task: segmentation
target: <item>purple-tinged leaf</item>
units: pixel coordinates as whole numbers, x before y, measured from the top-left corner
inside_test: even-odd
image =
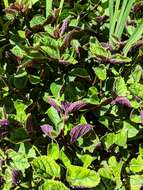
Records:
[[[1,170],[4,163],[4,160],[0,159],[0,168]]]
[[[142,126],[143,124],[143,110],[140,111],[141,121]]]
[[[53,127],[52,126],[48,124],[43,124],[45,125],[40,126],[42,130],[42,132],[51,138],[52,138],[52,136],[51,132],[53,131]]]
[[[120,60],[115,58],[109,58],[104,56],[98,55],[97,57],[96,55],[96,60],[101,61],[107,64],[109,63],[114,65],[119,64],[121,65],[126,63],[128,61],[124,60]],[[112,51],[112,55],[114,53],[116,53]]]
[[[93,126],[89,124],[80,124],[76,126],[71,130],[70,134],[71,138],[71,143],[75,142],[78,138],[84,135],[89,132],[89,131],[93,129]]]
[[[0,138],[1,138],[5,137],[8,133],[8,131],[6,127],[5,126],[1,126],[0,129]]]
[[[101,23],[105,22],[108,18],[105,14],[104,16],[98,16],[96,17],[96,21],[101,24]]]
[[[61,109],[57,104],[54,99],[53,99],[49,97],[48,96],[48,101],[50,105],[54,107],[58,112],[61,112]]]
[[[4,182],[4,179],[1,175],[0,177],[0,186],[2,186]]]
[[[71,40],[75,38],[77,38],[77,36],[81,36],[83,32],[84,34],[84,31],[82,30],[75,30],[75,29],[71,31],[65,36],[63,45],[62,45],[60,49],[62,52],[66,50],[70,45]]]
[[[66,112],[71,104],[70,102],[61,102],[61,109]]]
[[[139,2],[138,2],[134,5],[132,10],[133,10],[134,13],[136,13],[140,11],[143,5],[143,2],[141,1]]]
[[[17,184],[19,180],[20,174],[21,173],[20,170],[14,169],[12,171],[12,182],[13,184]]]
[[[110,103],[115,104],[121,104],[122,105],[130,108],[131,107],[131,103],[130,102],[126,97],[122,96],[117,96],[119,97],[115,97],[117,98]]]
[[[68,65],[69,63],[69,61],[61,59],[59,60],[59,64],[64,65]]]
[[[88,104],[82,101],[77,101],[72,103],[71,103],[68,108],[67,111],[68,112],[72,112],[80,110],[80,109],[84,109],[87,105]]]
[[[135,100],[139,102],[141,99],[140,97],[136,96],[134,96]]]
[[[68,23],[68,19],[65,19],[63,22],[63,23],[60,29],[60,36],[62,36],[65,32],[68,27],[69,21]]]
[[[104,49],[112,51],[112,46],[108,43],[106,43],[102,42],[101,44],[103,48],[106,48]]]
[[[0,125],[3,126],[8,126],[9,124],[9,123],[8,119],[4,119],[0,120]]]

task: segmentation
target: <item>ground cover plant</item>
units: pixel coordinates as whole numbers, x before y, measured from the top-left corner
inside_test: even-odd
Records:
[[[143,20],[142,16],[143,10],[143,0],[137,0],[44,0],[2,0],[0,6],[0,190],[69,190],[87,189],[94,190],[139,190],[143,188]]]

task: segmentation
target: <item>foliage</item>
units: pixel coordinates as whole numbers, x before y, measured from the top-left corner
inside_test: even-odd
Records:
[[[143,189],[143,144],[142,140],[143,132],[143,68],[142,64],[143,54],[143,4],[142,0],[79,0],[75,1],[69,0],[15,0],[3,0],[1,4],[0,27],[0,145],[0,189],[7,190],[15,189],[20,190],[51,190],[85,189],[98,190],[104,190],[108,189],[123,190],[127,189],[136,190]]]

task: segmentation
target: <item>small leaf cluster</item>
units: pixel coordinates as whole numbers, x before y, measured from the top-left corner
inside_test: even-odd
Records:
[[[80,189],[99,190],[141,190],[143,186],[143,73],[143,20],[142,16],[143,4],[141,0],[79,0],[75,1],[67,0],[8,0],[2,0],[0,7],[0,128],[0,189],[5,190],[76,190]]]

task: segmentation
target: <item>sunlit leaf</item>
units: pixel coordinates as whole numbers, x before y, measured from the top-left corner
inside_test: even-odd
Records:
[[[99,184],[100,180],[99,174],[92,170],[91,170],[78,166],[70,165],[72,166],[68,166],[67,175],[66,173],[67,180],[72,186],[86,188],[90,188],[95,187]],[[78,175],[78,179],[77,177]]]

